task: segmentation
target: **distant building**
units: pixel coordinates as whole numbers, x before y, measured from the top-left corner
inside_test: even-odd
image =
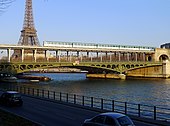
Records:
[[[164,44],[163,44],[159,47],[162,48],[170,48],[170,43],[166,43]]]

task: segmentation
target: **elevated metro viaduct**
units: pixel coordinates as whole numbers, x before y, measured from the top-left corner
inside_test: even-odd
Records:
[[[150,77],[169,78],[170,74],[170,66],[168,61],[170,57],[170,49],[161,49],[156,47],[154,51],[128,50],[123,50],[97,49],[81,48],[47,47],[18,46],[14,45],[0,45],[0,49],[7,50],[7,55],[5,59],[1,59],[0,68],[1,73],[10,73],[14,74],[21,73],[35,69],[41,69],[57,67],[66,67],[77,68],[88,71],[87,77],[112,78],[118,78],[133,77]],[[14,57],[16,56],[11,55],[13,50],[19,50],[20,56]],[[24,50],[32,50],[32,54],[24,54]],[[55,52],[55,56],[48,55],[50,51]],[[44,53],[39,54],[36,52],[40,52],[40,51]],[[75,54],[71,54],[70,52],[76,52]],[[93,55],[89,55],[89,53],[93,53]],[[65,55],[62,54],[64,51]]]

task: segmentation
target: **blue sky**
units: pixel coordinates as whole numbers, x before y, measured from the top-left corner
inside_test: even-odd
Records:
[[[158,47],[162,44],[170,41],[170,0],[33,0],[33,7],[34,21],[40,43],[42,44],[43,40],[56,41],[81,42],[84,43],[95,43],[129,45],[137,45]],[[22,30],[24,17],[25,7],[25,0],[16,0],[5,12],[0,15],[0,44],[17,44],[20,36],[20,31]]]

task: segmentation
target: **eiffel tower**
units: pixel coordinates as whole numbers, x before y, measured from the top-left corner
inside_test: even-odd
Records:
[[[21,31],[21,35],[19,40],[18,45],[31,46],[40,46],[36,32],[37,32],[34,26],[33,14],[32,5],[32,0],[26,0],[25,11],[25,15],[24,19],[23,30]]]
[[[36,32],[37,32],[34,25],[33,13],[32,4],[32,0],[26,0],[25,9],[25,14],[24,18],[23,29],[22,28],[20,38],[18,44],[18,45],[29,46],[40,46],[40,45],[37,34]],[[14,58],[22,56],[21,55],[21,54],[20,50],[14,50],[14,53],[12,57]],[[25,55],[28,54],[32,54],[33,51],[31,50],[26,50],[24,51]],[[39,52],[37,53],[43,53],[41,52],[43,51]]]

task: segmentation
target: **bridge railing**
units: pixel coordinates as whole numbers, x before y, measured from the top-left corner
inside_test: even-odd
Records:
[[[13,86],[8,89],[5,90],[15,90],[23,94],[30,95],[36,97],[44,98],[54,100],[70,103],[80,105],[87,107],[94,108],[102,110],[118,112],[122,113],[139,117],[145,118],[162,121],[165,122],[170,122],[170,108],[165,108],[156,106],[140,104],[133,103],[107,99],[99,98],[92,97],[65,93],[52,91],[41,89],[31,88],[20,86]]]

